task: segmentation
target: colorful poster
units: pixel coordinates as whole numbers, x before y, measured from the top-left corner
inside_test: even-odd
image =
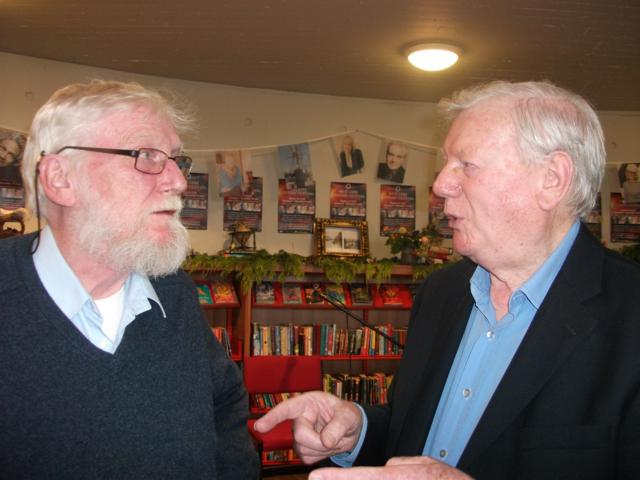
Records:
[[[209,175],[204,173],[191,173],[188,183],[187,189],[183,194],[183,200],[184,206],[181,215],[181,221],[186,228],[196,230],[206,230],[208,217],[208,187]]]
[[[444,198],[437,196],[433,191],[432,187],[429,187],[429,224],[434,225],[437,232],[444,238],[452,238],[452,229],[449,227],[448,220],[444,213]]]
[[[598,192],[595,206],[584,220],[585,225],[597,238],[602,239],[602,218],[601,197],[601,193]]]
[[[223,218],[223,230],[228,231],[232,230],[234,226],[240,222],[255,232],[262,231],[263,188],[263,182],[261,177],[252,177],[251,186],[245,189],[244,193],[232,194],[224,197]]]
[[[610,231],[612,243],[635,243],[640,242],[640,203],[632,203],[624,201],[621,193],[611,193],[610,206],[611,229]]]
[[[25,206],[24,192],[20,170],[24,148],[26,141],[26,135],[20,132],[0,128],[0,208],[12,210]]]
[[[380,185],[380,236],[388,236],[392,233],[397,232],[400,227],[404,227],[408,231],[415,231],[416,191],[415,186],[394,185]]]
[[[278,232],[283,233],[312,233],[315,216],[315,183],[302,188],[288,188],[289,182],[285,179],[280,179],[278,191]]]
[[[287,189],[300,188],[306,188],[314,186],[314,182],[311,169],[311,162],[309,146],[306,142],[301,144],[278,146],[278,154],[281,166],[284,172],[284,178],[287,184]]]
[[[353,183],[331,182],[330,187],[330,218],[344,220],[366,220],[366,184],[362,183]]]

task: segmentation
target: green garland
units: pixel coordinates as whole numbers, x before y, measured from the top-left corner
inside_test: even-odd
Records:
[[[364,276],[365,282],[374,282],[378,283],[390,279],[395,262],[391,259],[347,258],[326,256],[320,257],[306,257],[281,250],[276,254],[270,254],[265,250],[260,250],[253,254],[240,256],[232,255],[212,255],[196,253],[188,257],[183,264],[183,269],[190,272],[201,272],[206,274],[215,272],[224,276],[234,273],[239,280],[242,292],[249,292],[253,284],[265,280],[276,279],[283,282],[286,277],[300,278],[304,276],[305,267],[314,267],[322,269],[326,278],[330,281],[336,283],[348,283],[353,281],[360,275]],[[433,266],[414,266],[414,279],[425,278],[430,272],[434,270]]]

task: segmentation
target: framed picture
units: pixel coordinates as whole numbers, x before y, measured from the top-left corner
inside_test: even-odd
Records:
[[[340,220],[317,218],[314,223],[314,239],[316,255],[325,255],[349,257],[367,256],[369,252],[368,227],[366,221],[344,220]]]

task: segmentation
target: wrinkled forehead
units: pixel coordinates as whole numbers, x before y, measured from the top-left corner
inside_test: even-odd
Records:
[[[148,137],[166,138],[167,142],[173,144],[180,141],[175,128],[168,115],[160,109],[152,105],[142,104],[126,105],[105,111],[90,125],[85,126],[85,133],[94,138],[110,139],[116,141],[125,141],[139,138],[143,139]]]

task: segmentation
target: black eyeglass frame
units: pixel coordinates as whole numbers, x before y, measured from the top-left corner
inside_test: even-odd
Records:
[[[192,166],[192,158],[186,155],[180,155],[170,156],[165,152],[159,149],[148,147],[135,150],[94,147],[74,146],[64,146],[55,153],[58,154],[68,149],[86,151],[119,155],[131,157],[135,159],[134,166],[136,170],[146,174],[155,175],[162,173],[166,166],[166,161],[162,164],[162,168],[158,172],[147,171],[139,168],[138,161],[141,151],[150,150],[162,153],[168,160],[173,160],[176,164],[185,178],[189,178]]]

